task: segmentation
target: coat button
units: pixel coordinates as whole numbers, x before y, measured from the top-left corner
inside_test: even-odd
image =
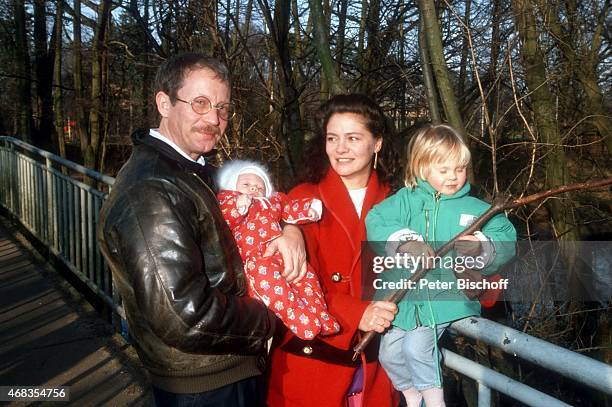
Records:
[[[342,279],[342,277],[340,273],[338,272],[334,273],[333,273],[331,277],[332,281],[336,283],[340,282]]]
[[[313,352],[313,348],[310,346],[304,346],[302,350],[305,355],[311,355]]]

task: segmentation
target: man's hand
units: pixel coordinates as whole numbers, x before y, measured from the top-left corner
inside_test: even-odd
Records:
[[[300,281],[305,275],[307,271],[306,253],[304,240],[299,227],[292,225],[285,225],[281,236],[270,242],[264,254],[264,258],[270,256],[277,252],[281,254],[283,260],[284,268],[282,275],[288,283]]]
[[[413,259],[422,258],[420,263],[424,269],[429,269],[433,267],[433,260],[435,255],[435,251],[426,243],[421,241],[413,240],[412,241],[408,241],[399,246],[397,250],[399,254],[400,253],[406,253],[410,255]]]
[[[467,235],[460,238],[454,243],[454,247],[456,251],[460,256],[464,256],[475,257],[481,254],[482,250],[482,246],[480,240],[476,236],[472,235]]]
[[[357,328],[364,332],[374,331],[381,333],[390,326],[398,310],[396,303],[385,301],[375,301],[370,303],[364,312]]]

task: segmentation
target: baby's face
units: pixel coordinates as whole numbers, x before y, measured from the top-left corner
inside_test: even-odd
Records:
[[[245,173],[238,176],[236,190],[241,193],[249,195],[253,197],[265,197],[266,191],[264,180],[260,177],[254,174],[250,173]]]

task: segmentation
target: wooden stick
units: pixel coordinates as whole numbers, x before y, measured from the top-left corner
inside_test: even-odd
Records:
[[[562,186],[537,193],[518,199],[510,201],[503,198],[497,198],[489,209],[479,217],[467,228],[437,250],[433,256],[440,257],[450,251],[458,239],[466,235],[470,235],[479,229],[495,215],[506,210],[512,209],[545,199],[551,196],[573,191],[580,190],[592,189],[605,186],[612,184],[612,177],[589,182],[571,184]],[[360,342],[352,349],[354,350],[353,361],[364,350],[377,333],[374,331],[370,331],[362,335]],[[396,290],[385,299],[385,301],[393,302],[397,304],[409,290],[408,288]],[[415,272],[408,280],[412,282],[417,282],[424,277],[428,270],[419,266]]]

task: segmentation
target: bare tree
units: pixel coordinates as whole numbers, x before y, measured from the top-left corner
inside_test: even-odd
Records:
[[[328,34],[329,27],[324,18],[320,0],[308,0],[311,8],[310,11],[313,15],[314,34],[315,46],[317,50],[317,54],[321,63],[321,68],[329,90],[333,94],[337,94],[347,92],[338,75],[330,50]]]
[[[38,145],[48,148],[52,146],[53,122],[53,108],[52,91],[54,59],[52,53],[52,47],[48,47],[46,0],[34,0],[34,28],[33,32],[34,40],[34,50],[36,77],[36,84],[38,124],[35,140]]]
[[[295,81],[290,53],[289,40],[289,30],[290,2],[279,0],[275,1],[274,18],[267,0],[257,0],[271,34],[272,49],[277,65],[277,71],[279,75],[279,87],[281,99],[280,103],[281,123],[280,131],[283,135],[282,139],[286,149],[285,157],[289,170],[293,174],[294,166],[301,162],[301,154],[304,142],[299,102],[299,93]]]
[[[62,74],[62,34],[63,26],[62,22],[63,10],[62,3],[60,0],[56,6],[56,12],[54,25],[55,29],[54,40],[55,38],[54,49],[54,86],[52,91],[53,103],[54,125],[54,136],[58,151],[60,156],[66,157],[63,129],[64,121],[63,109]]]
[[[442,44],[441,34],[435,5],[433,0],[419,0],[419,6],[425,26],[425,35],[426,43],[437,87],[447,120],[451,125],[460,130],[460,133],[464,134],[464,124],[458,106],[457,101],[444,56],[444,50]]]
[[[25,7],[24,0],[14,0],[15,29],[16,61],[17,72],[21,75],[18,79],[18,118],[17,133],[27,142],[31,142],[32,120],[31,83],[30,78],[31,74],[29,54],[28,49],[29,49],[26,31]]]
[[[111,8],[111,0],[102,0],[98,13],[97,25],[93,42],[92,61],[91,102],[91,109],[89,115],[89,138],[86,149],[83,153],[85,166],[97,169],[99,164],[99,156],[104,134],[105,125],[104,121],[105,99],[104,91],[105,87],[104,79],[105,61],[104,57],[106,36]]]
[[[85,155],[89,142],[88,129],[84,107],[82,72],[82,56],[81,49],[82,45],[81,38],[81,0],[74,0],[73,33],[73,45],[72,49],[73,55],[73,79],[74,95],[75,123],[76,123],[74,136],[80,143],[81,152]]]
[[[604,138],[608,153],[612,155],[612,121],[609,107],[607,108],[598,79],[597,67],[600,61],[599,54],[605,32],[604,28],[609,16],[610,6],[610,1],[606,0],[600,10],[595,10],[593,31],[590,38],[583,34],[581,35],[580,30],[586,30],[589,25],[584,21],[580,22],[575,20],[579,14],[577,1],[569,1],[564,3],[567,8],[566,13],[569,17],[562,23],[557,9],[554,5],[538,0],[538,9],[543,11],[545,20],[555,42],[561,51],[570,75],[578,80],[586,102],[590,120]],[[594,8],[598,3],[593,3]]]
[[[514,0],[513,7],[516,20],[516,25],[521,41],[521,53],[525,70],[525,78],[530,94],[531,103],[534,114],[535,126],[540,139],[547,147],[545,155],[545,186],[551,188],[568,183],[569,177],[563,145],[563,141],[555,117],[555,99],[550,90],[546,72],[544,54],[538,39],[538,31],[536,16],[536,8],[531,0]],[[572,223],[573,213],[571,202],[555,199],[549,201],[550,212],[556,236],[570,241],[578,240],[578,232]]]

